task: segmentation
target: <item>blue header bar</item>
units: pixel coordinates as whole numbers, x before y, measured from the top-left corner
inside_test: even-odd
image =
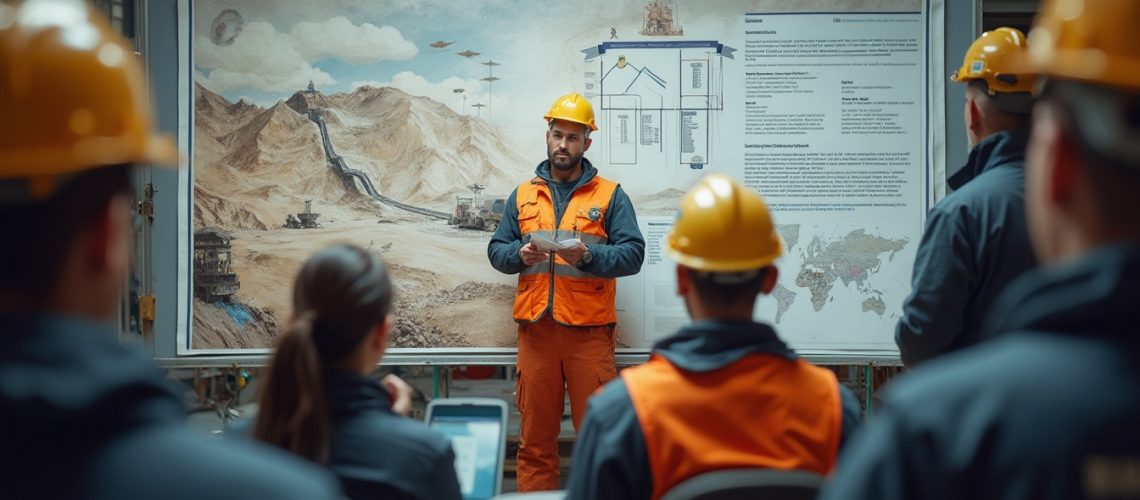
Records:
[[[588,60],[598,57],[610,50],[629,49],[688,49],[705,48],[714,49],[719,54],[732,60],[735,49],[724,45],[714,40],[670,40],[668,41],[639,41],[605,42],[598,45],[581,50]]]

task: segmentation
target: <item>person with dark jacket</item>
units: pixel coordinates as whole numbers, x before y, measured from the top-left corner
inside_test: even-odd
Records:
[[[113,303],[106,317],[96,319],[65,310],[18,312],[4,306],[0,318],[0,427],[6,432],[0,452],[0,474],[5,498],[88,499],[159,498],[168,499],[296,499],[339,498],[336,481],[319,469],[285,453],[262,446],[251,447],[213,441],[185,428],[186,411],[181,396],[145,354],[114,339],[116,333],[106,326],[114,317]],[[90,282],[76,279],[72,286],[85,286]],[[114,301],[117,295],[111,294],[97,300]],[[4,208],[0,214],[12,214]]]
[[[904,364],[910,368],[936,356],[980,342],[982,323],[999,292],[1011,281],[1036,265],[1027,236],[1024,206],[1024,157],[1035,76],[1009,72],[1010,59],[1028,50],[1025,36],[1015,28],[999,28],[982,34],[967,51],[961,68],[951,78],[967,84],[965,112],[966,131],[971,149],[967,164],[947,180],[953,191],[930,210],[916,258],[912,281],[912,292],[903,304],[903,313],[896,327],[896,341]]]
[[[781,340],[771,326],[752,319],[756,296],[772,292],[778,277],[774,262],[784,250],[761,196],[728,177],[716,174],[705,177],[684,198],[676,225],[668,238],[668,254],[678,262],[676,273],[678,294],[683,297],[694,323],[657,343],[647,364],[627,369],[591,400],[574,449],[568,499],[657,499],[681,482],[704,472],[737,468],[805,469],[825,476],[833,469],[840,446],[859,422],[862,410],[854,395],[829,371],[806,362]]]
[[[181,395],[144,352],[118,342],[114,328],[130,266],[132,231],[131,177],[134,164],[178,165],[178,154],[170,137],[155,135],[143,72],[129,45],[84,1],[27,0],[15,6],[0,5],[0,235],[0,386],[0,497],[47,499],[325,499],[339,496],[334,478],[318,468],[270,447],[231,446],[191,432],[185,425],[186,412]]]
[[[521,415],[517,478],[519,492],[558,489],[560,481],[558,443],[565,400],[568,392],[573,426],[578,429],[586,409],[586,398],[615,376],[616,278],[637,274],[643,261],[645,245],[630,198],[618,183],[603,177],[583,155],[591,145],[590,133],[597,130],[592,105],[580,94],[568,94],[557,99],[546,115],[548,159],[539,164],[533,178],[519,185],[508,197],[505,213],[488,245],[488,258],[495,269],[506,274],[519,274],[512,315],[518,326],[517,404]],[[563,246],[551,244],[572,242]]]
[[[339,478],[349,498],[461,499],[452,446],[448,438],[405,416],[411,409],[411,387],[392,374],[378,383],[367,378],[383,357],[395,319],[392,314],[393,288],[386,264],[376,254],[352,245],[336,245],[309,257],[298,274],[293,289],[294,314],[287,332],[280,338],[261,392],[259,410],[253,428],[253,436],[326,466]]]
[[[1079,10],[1062,1],[1044,2],[1030,37],[1035,49],[1019,66],[1042,73],[1047,80],[1035,108],[1026,169],[1027,214],[1031,239],[1042,266],[1015,281],[997,302],[986,327],[1000,338],[943,357],[898,380],[889,390],[885,404],[842,456],[833,481],[821,497],[827,500],[959,499],[1048,500],[1140,498],[1140,336],[1136,335],[1140,319],[1140,151],[1140,35],[1133,22],[1140,17],[1140,0],[1086,0]]]

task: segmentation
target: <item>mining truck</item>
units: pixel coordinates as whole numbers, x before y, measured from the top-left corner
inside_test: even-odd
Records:
[[[311,200],[305,200],[305,211],[297,214],[287,214],[285,226],[283,227],[294,229],[306,229],[323,227],[317,221],[320,215],[319,213],[313,213],[311,207]]]
[[[449,219],[449,224],[454,225],[460,228],[492,231],[496,230],[505,210],[507,198],[503,196],[484,197],[480,194],[485,188],[477,183],[467,187],[473,191],[474,196],[457,196],[456,209]]]

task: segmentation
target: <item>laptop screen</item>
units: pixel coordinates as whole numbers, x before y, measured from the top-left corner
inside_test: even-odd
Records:
[[[497,482],[502,476],[501,451],[505,438],[502,426],[503,416],[500,407],[465,404],[463,405],[440,405],[433,408],[429,424],[431,428],[446,435],[451,439],[455,455],[455,465],[463,498],[468,500],[489,499],[496,495]]]

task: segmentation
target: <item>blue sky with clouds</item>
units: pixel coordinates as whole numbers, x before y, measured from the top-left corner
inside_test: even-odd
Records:
[[[232,101],[244,98],[266,106],[304,87],[307,67],[331,77],[323,80],[309,73],[325,93],[350,92],[358,82],[390,83],[399,73],[411,73],[431,83],[440,84],[449,79],[467,89],[468,95],[475,99],[486,91],[487,83],[479,81],[488,75],[488,67],[478,63],[508,52],[515,41],[510,34],[511,18],[519,19],[521,1],[490,1],[464,6],[464,2],[388,2],[318,1],[316,6],[289,2],[196,0],[194,9],[195,21],[196,80]],[[297,23],[320,23],[341,15],[357,30],[368,24],[381,29],[394,29],[400,39],[415,46],[413,57],[388,57],[379,53],[361,58],[339,57],[337,53],[309,54],[278,50],[286,42],[311,44],[342,35],[337,30],[325,29],[321,37],[300,39],[291,36]],[[205,46],[213,19],[224,9],[234,9],[242,15],[245,27],[231,46]],[[510,92],[513,77],[521,68],[517,65],[494,66],[495,75],[504,79],[495,82],[496,91]],[[245,57],[254,59],[253,63],[230,69],[229,78],[219,78],[226,70],[217,60],[236,60]],[[267,38],[264,45],[244,45],[246,36]],[[480,52],[479,56],[464,58],[455,53],[466,50]],[[445,48],[433,48],[430,44],[440,40],[455,43]],[[261,67],[257,60],[278,61],[276,68]],[[274,68],[281,72],[266,83],[255,75],[274,75]],[[253,23],[267,23],[274,32],[256,28]],[[240,55],[242,51],[260,53]]]
[[[545,0],[309,0],[301,2],[282,0],[193,0],[194,80],[233,102],[242,99],[268,107],[304,88],[311,79],[323,93],[350,92],[360,85],[387,86],[441,102],[459,113],[480,117],[520,140],[525,151],[544,152],[542,116],[555,97],[570,92],[584,92],[584,58],[579,50],[608,39],[610,27],[616,25],[621,33],[633,36],[642,22],[642,1],[582,0],[569,4]],[[217,45],[210,40],[212,22],[227,8],[240,12],[245,26],[230,45]],[[491,58],[503,65],[493,67],[497,80],[490,89],[484,80],[489,67],[479,64]],[[439,40],[456,43],[440,50],[429,45]],[[468,49],[481,54],[468,59],[455,53]],[[466,88],[465,94],[453,93],[454,88]],[[480,110],[470,105],[477,103],[488,105]]]
[[[302,2],[282,0],[194,0],[194,80],[232,101],[243,99],[267,107],[303,89],[311,79],[323,93],[350,92],[360,85],[388,86],[441,102],[457,112],[480,117],[518,140],[525,151],[544,154],[542,116],[556,97],[571,92],[588,93],[585,82],[598,70],[596,61],[586,62],[581,50],[609,39],[611,27],[616,28],[621,40],[644,39],[637,34],[644,17],[644,0],[578,0],[569,3],[550,0],[309,0]],[[685,24],[687,37],[720,38],[733,29],[743,7],[738,0],[677,0],[677,15]],[[210,41],[211,22],[227,8],[239,11],[245,27],[230,46],[219,46]],[[487,67],[479,63],[491,58],[503,65],[494,67],[493,96],[486,81]],[[474,50],[481,54],[467,60],[455,52]],[[441,50],[429,45],[439,40],[455,43]],[[474,103],[490,104],[477,112]],[[452,92],[456,88],[467,89],[463,95]]]

